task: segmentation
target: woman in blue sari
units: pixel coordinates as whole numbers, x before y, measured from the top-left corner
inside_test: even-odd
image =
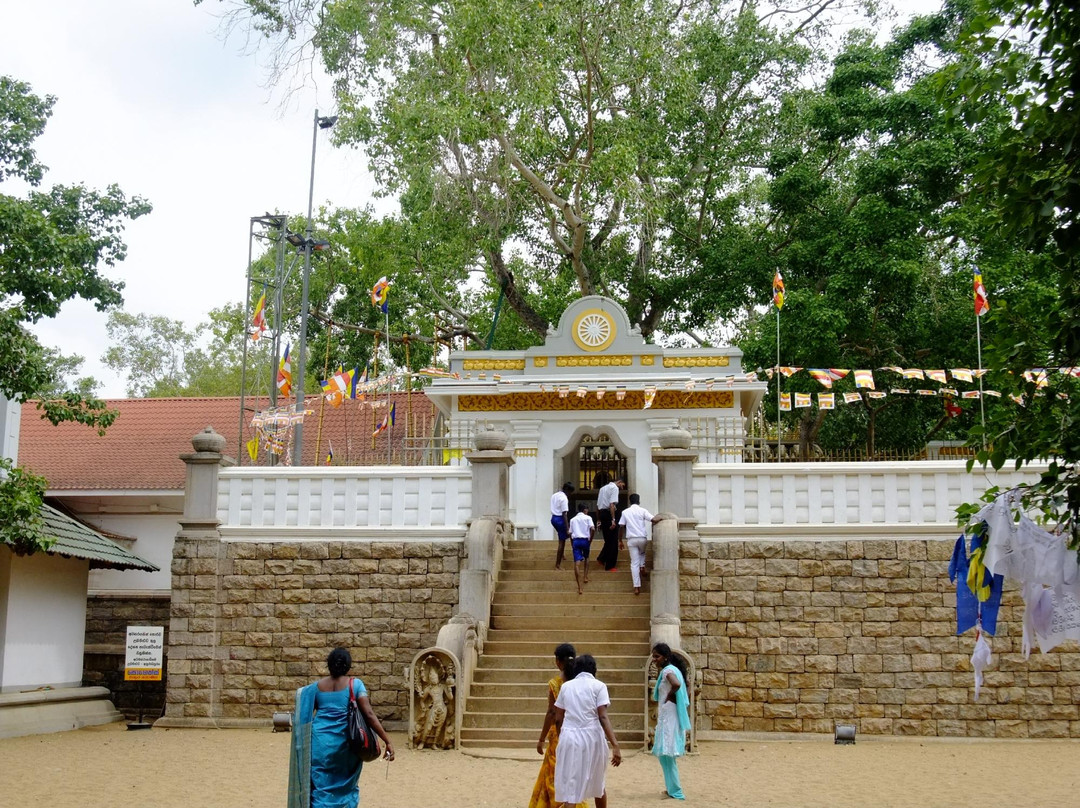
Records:
[[[350,683],[360,709],[368,725],[385,743],[385,760],[394,760],[393,745],[371,707],[363,681],[346,676],[352,665],[351,656],[346,648],[335,648],[327,658],[328,676],[298,690],[292,730],[288,808],[356,808],[359,802],[358,781],[363,764],[348,747],[346,725]]]
[[[667,796],[676,799],[685,799],[681,788],[676,757],[684,755],[686,734],[691,728],[688,708],[689,702],[685,678],[686,672],[683,661],[673,654],[669,646],[663,642],[653,646],[652,659],[659,670],[652,697],[657,703],[657,717],[652,754],[658,758],[664,777]]]

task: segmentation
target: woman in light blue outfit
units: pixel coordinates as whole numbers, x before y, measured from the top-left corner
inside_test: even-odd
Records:
[[[381,738],[385,745],[385,759],[394,760],[393,745],[371,707],[363,681],[346,676],[353,663],[347,649],[335,648],[327,658],[328,676],[298,690],[292,730],[288,808],[356,808],[359,802],[358,781],[363,764],[348,747],[346,732],[350,682],[362,713],[369,727]]]
[[[689,702],[685,678],[686,672],[683,661],[673,654],[669,646],[664,643],[657,643],[653,648],[652,659],[659,669],[657,680],[653,693],[653,699],[658,703],[657,717],[652,754],[658,758],[664,777],[667,796],[681,800],[685,798],[681,788],[676,758],[684,754],[686,734],[691,728],[688,706]]]

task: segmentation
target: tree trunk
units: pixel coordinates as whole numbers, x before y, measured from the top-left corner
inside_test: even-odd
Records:
[[[505,264],[501,251],[496,249],[488,251],[488,260],[495,275],[504,288],[505,301],[521,318],[525,325],[542,337],[546,336],[550,324],[538,313],[533,309],[517,289],[512,275]]]

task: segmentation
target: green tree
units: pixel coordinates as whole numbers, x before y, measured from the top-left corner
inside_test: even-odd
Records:
[[[943,92],[959,127],[969,128],[983,121],[988,98],[1005,102],[1012,116],[975,170],[976,190],[989,209],[1001,236],[1021,240],[1030,251],[1032,267],[1041,274],[1025,286],[1005,286],[991,302],[995,330],[988,342],[986,356],[1002,373],[1002,382],[1026,404],[993,413],[984,436],[976,429],[975,440],[988,439],[990,446],[977,458],[998,468],[1011,458],[1019,466],[1040,459],[1050,459],[1049,469],[1037,484],[1026,489],[1027,505],[1041,509],[1048,520],[1068,531],[1072,546],[1080,546],[1080,429],[1080,384],[1068,373],[1050,372],[1046,389],[1040,390],[1023,373],[1032,367],[1071,368],[1080,365],[1080,182],[1075,141],[1080,128],[1080,103],[1076,83],[1080,70],[1080,10],[1072,3],[1056,0],[981,0],[964,42],[965,60],[956,65]]]
[[[683,300],[705,283],[730,290],[720,317],[747,303],[748,283],[723,264],[704,264],[698,251],[718,233],[741,226],[742,204],[774,140],[781,96],[811,78],[816,51],[830,34],[826,22],[840,2],[821,0],[793,12],[759,10],[754,4],[585,0],[518,3],[472,0],[446,6],[411,0],[398,3],[358,0],[324,3],[244,0],[257,29],[287,49],[289,41],[313,42],[334,82],[341,118],[334,132],[339,141],[364,146],[386,191],[400,194],[404,219],[438,216],[464,247],[468,268],[483,268],[491,301],[501,295],[514,315],[505,326],[515,337],[524,326],[535,343],[575,295],[605,294],[622,300],[645,336],[682,329]],[[437,231],[430,217],[424,230]]]
[[[243,305],[228,304],[210,311],[207,319],[192,328],[182,321],[161,316],[114,311],[109,314],[107,332],[111,345],[101,359],[107,366],[127,377],[127,395],[134,397],[178,397],[235,396],[240,394],[244,348],[243,338],[247,333]],[[249,393],[266,394],[271,365],[269,340],[265,339],[256,344],[248,342]]]
[[[743,267],[745,276],[756,278],[761,298],[767,294],[772,273],[782,271],[788,291],[781,319],[781,365],[877,369],[884,366],[921,367],[974,367],[977,354],[971,288],[972,261],[993,254],[992,265],[1014,271],[1025,263],[1016,246],[1000,239],[987,243],[988,230],[981,207],[970,201],[970,173],[986,153],[986,143],[1005,121],[1003,106],[988,104],[978,128],[951,128],[938,95],[940,67],[956,61],[955,44],[965,19],[960,9],[948,7],[940,14],[915,19],[880,47],[870,35],[854,31],[821,90],[805,90],[788,96],[782,121],[792,145],[772,151],[768,182],[761,199],[756,235],[735,256],[725,239],[704,249]],[[845,449],[864,441],[868,455],[880,448],[911,449],[923,446],[932,433],[947,436],[972,423],[974,408],[952,422],[939,398],[890,396],[830,413],[805,410],[787,416],[799,425],[805,451],[815,441]],[[738,342],[751,362],[769,366],[776,362],[776,314],[772,309],[751,315]],[[816,392],[823,388],[801,375],[785,382],[785,391]],[[707,311],[719,304],[714,290],[705,288],[694,303]],[[855,389],[850,377],[835,386],[840,391]],[[879,383],[906,386],[879,373]],[[766,403],[775,418],[775,395]]]
[[[13,182],[29,187],[24,194],[0,193],[0,395],[15,400],[39,398],[38,407],[50,422],[76,421],[103,431],[117,416],[103,402],[79,390],[56,394],[56,360],[24,326],[58,313],[63,302],[78,297],[93,301],[100,311],[120,303],[122,285],[101,275],[101,269],[124,259],[127,250],[121,236],[125,222],[150,212],[150,205],[138,197],[128,199],[115,184],[102,193],[79,185],[57,185],[46,191],[39,190],[46,168],[38,160],[34,147],[51,114],[55,98],[35,96],[28,84],[0,75],[0,183]],[[3,541],[19,552],[30,552],[46,546],[36,514],[44,489],[44,481],[3,464],[6,472],[0,482],[0,520]]]

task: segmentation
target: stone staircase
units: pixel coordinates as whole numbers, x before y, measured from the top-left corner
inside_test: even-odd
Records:
[[[582,596],[577,595],[571,558],[565,560],[561,571],[554,570],[556,542],[514,541],[507,548],[492,604],[491,627],[474,675],[462,722],[460,741],[463,747],[534,748],[537,742],[547,706],[547,681],[557,674],[552,651],[561,642],[572,642],[579,654],[590,653],[597,659],[598,677],[607,684],[612,702],[608,712],[620,744],[629,750],[644,745],[645,690],[643,673],[650,649],[650,601],[646,574],[641,595],[633,595],[627,551],[621,552],[618,570],[609,572],[591,562],[591,579]],[[598,553],[600,542],[593,542],[592,555]]]

